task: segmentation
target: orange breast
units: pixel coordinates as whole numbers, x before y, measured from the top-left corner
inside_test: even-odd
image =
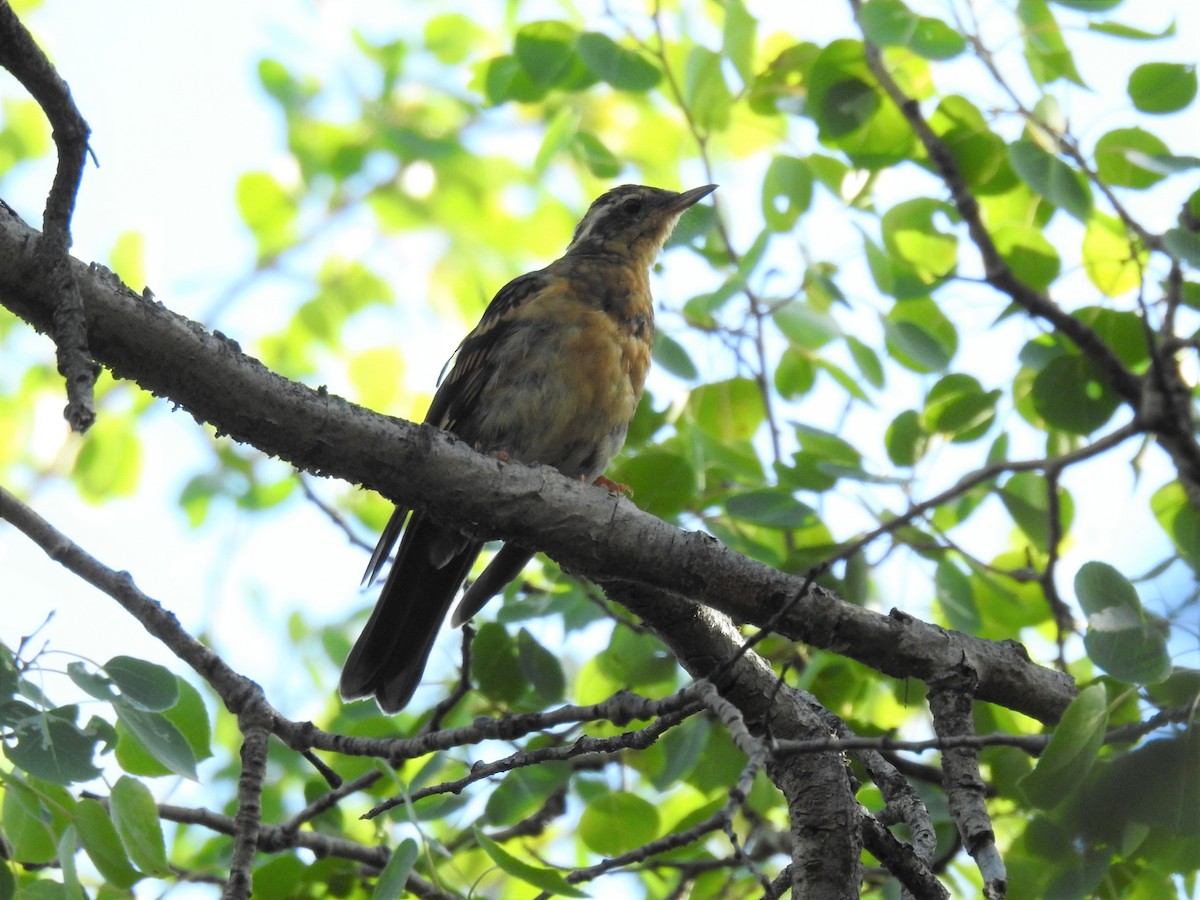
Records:
[[[478,434],[484,450],[502,450],[520,461],[550,464],[569,475],[594,480],[623,445],[627,428],[640,399],[649,365],[653,331],[651,303],[643,279],[628,286],[609,280],[593,285],[579,279],[562,279],[511,313],[510,327],[493,353],[508,363],[493,374],[482,396]]]

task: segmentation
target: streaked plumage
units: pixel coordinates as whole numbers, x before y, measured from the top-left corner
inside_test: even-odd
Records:
[[[474,330],[461,342],[451,371],[434,396],[425,421],[453,433],[484,452],[505,454],[518,462],[550,464],[568,476],[594,482],[622,446],[649,368],[654,326],[648,271],[681,213],[716,188],[712,185],[681,193],[626,184],[604,194],[589,207],[564,255],[543,269],[515,278],[497,293]],[[399,506],[386,526],[368,566],[366,580],[374,580],[403,529],[398,552],[373,613],[346,662],[339,686],[346,700],[374,695],[386,713],[402,710],[419,683],[436,635],[460,586],[483,544],[441,524],[423,510],[411,511]],[[467,591],[452,620],[456,626],[467,620],[519,573],[534,551],[507,543]]]

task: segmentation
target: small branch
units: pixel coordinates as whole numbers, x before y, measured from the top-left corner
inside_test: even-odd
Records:
[[[720,810],[685,831],[668,835],[620,855],[606,859],[595,865],[573,871],[565,877],[570,883],[581,883],[592,880],[614,870],[645,862],[653,857],[690,844],[718,831],[724,831],[726,835],[735,815],[745,802],[754,778],[762,765],[762,756],[755,756],[748,761],[735,785],[730,789],[728,801]],[[732,867],[751,863],[733,837],[733,846],[738,857],[728,863]],[[767,896],[771,896],[769,884],[764,886],[768,892]],[[539,895],[539,900],[550,895]]]
[[[1070,608],[1060,596],[1055,579],[1057,564],[1060,557],[1060,546],[1063,536],[1059,490],[1059,479],[1062,469],[1058,466],[1046,468],[1045,476],[1047,495],[1047,505],[1046,510],[1048,557],[1039,579],[1043,594],[1050,606],[1056,627],[1056,641],[1058,652],[1058,666],[1066,672],[1065,638],[1073,629],[1073,619]]]
[[[262,790],[266,775],[266,766],[269,732],[263,723],[238,722],[244,736],[241,751],[241,770],[238,781],[238,806],[235,822],[234,845],[230,866],[230,874],[222,895],[223,900],[248,900],[253,891],[253,864],[262,825]]]
[[[533,814],[505,829],[488,835],[493,841],[500,843],[522,837],[535,837],[543,833],[550,824],[566,812],[567,785],[562,785],[552,791],[541,805]],[[464,839],[469,838],[470,834],[464,833]]]
[[[1106,452],[1140,433],[1143,428],[1136,422],[1131,422],[1075,451],[1058,457],[996,462],[969,473],[949,488],[928,499],[912,505],[903,513],[848,544],[826,560],[826,566],[849,557],[884,535],[895,531],[909,524],[915,519],[965,493],[972,488],[1008,472],[1034,471],[1059,472],[1071,465]]]
[[[995,836],[986,807],[986,791],[979,769],[977,750],[968,745],[946,749],[943,754],[943,784],[950,809],[965,847],[977,864],[984,882],[984,898],[996,900],[1005,896],[1007,888],[1007,874],[996,844]],[[942,738],[975,734],[971,706],[973,701],[975,680],[967,670],[961,669],[950,673],[941,681],[930,684],[929,701],[936,732]]]
[[[1000,254],[983,220],[978,202],[970,190],[950,149],[930,127],[916,100],[906,95],[884,64],[880,49],[867,38],[861,19],[862,0],[848,0],[863,37],[866,62],[882,90],[900,110],[928,154],[931,162],[951,194],[953,202],[982,258],[986,281],[1034,317],[1046,320],[1060,333],[1071,340],[1106,376],[1113,390],[1136,408],[1141,396],[1140,379],[1126,368],[1117,356],[1096,332],[1065,311],[1045,295],[1022,282]]]
[[[414,803],[428,796],[451,793],[458,794],[469,785],[501,773],[549,761],[564,761],[590,755],[606,755],[633,749],[644,749],[654,744],[661,735],[699,710],[700,704],[694,704],[678,712],[663,716],[645,728],[606,738],[581,737],[568,746],[543,747],[533,750],[520,751],[509,756],[489,763],[478,762],[472,766],[469,774],[463,778],[396,796],[377,805],[362,815],[363,819],[372,819],[389,810],[401,805]]]
[[[68,401],[64,414],[74,431],[85,432],[95,420],[94,385],[98,370],[88,351],[87,329],[81,296],[70,267],[70,224],[88,150],[89,128],[74,103],[68,87],[7,2],[0,2],[0,64],[14,75],[36,100],[51,124],[59,162],[44,211],[43,234],[36,249],[40,264],[40,285],[54,300],[54,334],[59,372],[65,379]]]
[[[258,836],[258,848],[265,852],[279,852],[286,849],[299,848],[310,850],[319,856],[335,856],[351,860],[374,869],[382,869],[387,863],[390,853],[386,847],[369,847],[343,838],[339,838],[313,831],[290,830],[277,826],[263,825]],[[232,836],[236,835],[238,826],[234,819],[208,810],[160,803],[157,814],[164,820],[206,828],[217,833]]]
[[[473,641],[476,633],[474,627],[468,622],[462,626],[461,652],[462,660],[459,679],[453,691],[435,706],[428,721],[422,728],[422,734],[440,731],[443,720],[470,691]]]
[[[783,755],[827,752],[876,751],[881,753],[898,751],[911,752],[945,751],[964,748],[977,749],[995,746],[1015,747],[1036,756],[1044,750],[1049,740],[1048,735],[1017,735],[1000,732],[984,735],[970,733],[946,734],[924,740],[899,740],[887,736],[867,737],[851,735],[812,740],[776,740],[772,746],[773,753]]]
[[[352,781],[343,783],[319,797],[279,827],[285,832],[298,832],[302,825],[313,820],[322,813],[334,808],[342,799],[360,791],[365,790],[383,777],[383,773],[376,769],[367,772]]]
[[[374,547],[359,536],[346,520],[345,516],[338,510],[323,500],[313,489],[309,478],[302,473],[298,473],[297,478],[305,497],[333,524],[344,533],[350,544],[370,552]]]
[[[861,818],[864,846],[904,887],[906,898],[910,897],[914,900],[948,900],[950,893],[938,880],[931,869],[928,861],[913,853],[911,848],[892,834],[882,823],[872,816],[864,814]]]

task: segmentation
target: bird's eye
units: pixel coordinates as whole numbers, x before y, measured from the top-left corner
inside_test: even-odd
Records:
[[[642,209],[642,200],[635,198],[631,198],[625,200],[622,204],[622,208],[623,212],[629,215],[637,215]]]

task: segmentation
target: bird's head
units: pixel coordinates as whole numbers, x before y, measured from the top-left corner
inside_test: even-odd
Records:
[[[628,256],[650,265],[671,233],[681,214],[699,200],[714,191],[718,185],[704,185],[681,193],[642,185],[623,185],[610,190],[594,201],[577,227],[567,250],[567,254],[595,254]]]

